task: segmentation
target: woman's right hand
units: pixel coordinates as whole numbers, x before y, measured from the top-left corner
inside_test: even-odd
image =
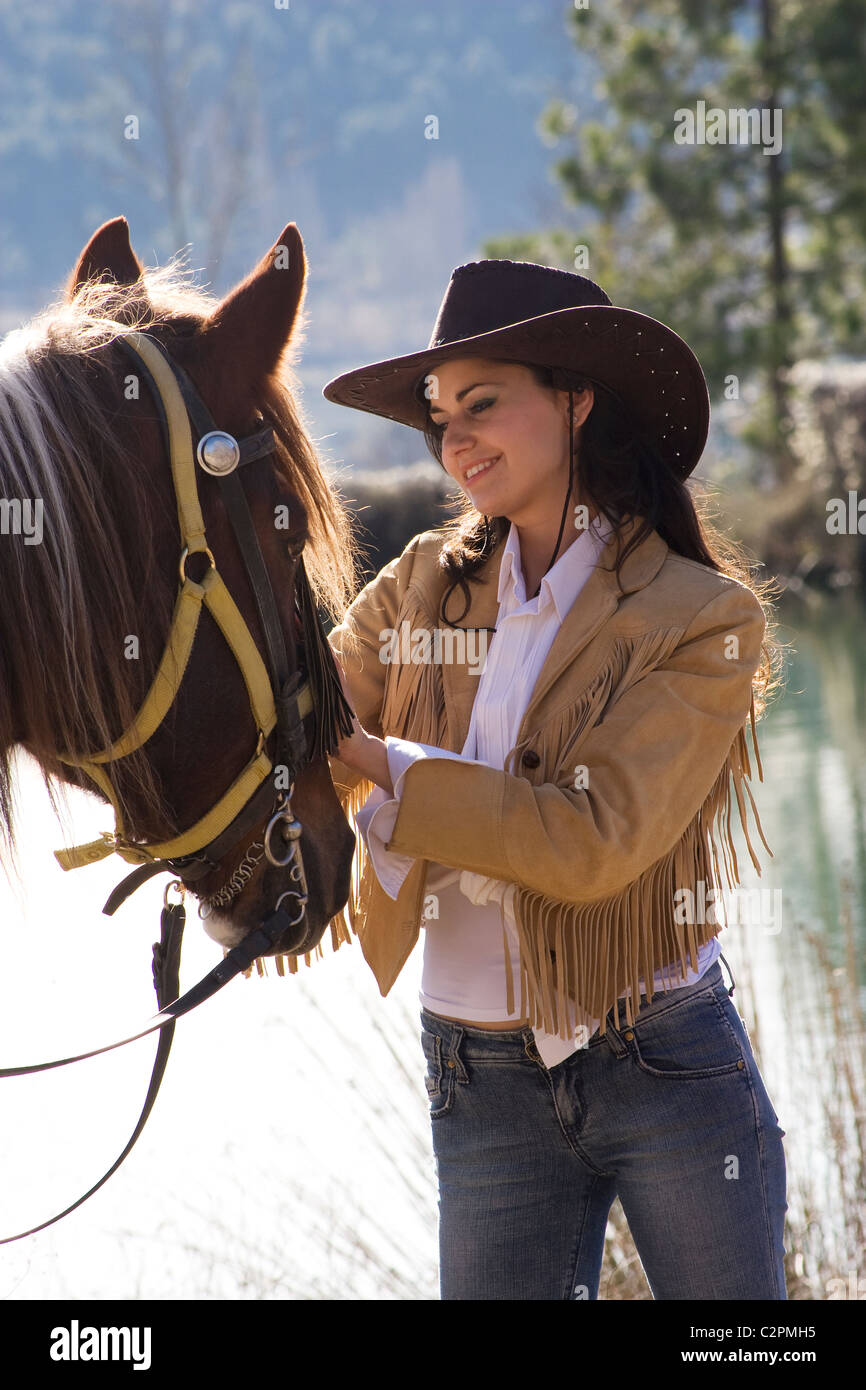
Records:
[[[339,675],[344,696],[352,711],[353,733],[339,742],[336,756],[349,767],[359,772],[393,796],[393,788],[388,767],[386,746],[383,741],[365,731],[358,720],[354,710],[342,667],[339,661],[335,656],[335,664]]]

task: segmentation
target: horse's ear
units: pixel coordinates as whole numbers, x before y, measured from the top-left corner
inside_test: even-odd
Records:
[[[295,223],[289,223],[278,240],[250,274],[227,295],[201,327],[200,349],[214,364],[230,362],[234,376],[240,375],[248,386],[255,387],[275,370],[295,331],[306,283],[307,265],[302,238]]]
[[[118,284],[130,286],[136,283],[143,275],[143,268],[131,247],[128,222],[125,217],[118,217],[103,224],[93,235],[81,253],[68,285],[68,298],[72,299],[85,282],[92,279],[112,280]]]

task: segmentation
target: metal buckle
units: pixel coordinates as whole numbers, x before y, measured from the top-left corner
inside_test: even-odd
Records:
[[[164,892],[164,909],[172,905],[169,901],[169,893],[172,888],[179,892],[179,900],[174,905],[178,906],[182,905],[185,899],[185,886],[180,879],[171,880],[166,886]]]

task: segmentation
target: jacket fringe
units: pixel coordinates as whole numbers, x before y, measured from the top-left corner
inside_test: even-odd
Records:
[[[651,993],[655,971],[662,971],[666,990],[697,966],[697,952],[725,927],[723,876],[730,891],[740,885],[739,867],[731,827],[734,798],[752,863],[760,876],[762,869],[749,833],[744,792],[748,795],[760,839],[772,858],[748,782],[752,770],[744,725],[737,735],[713,788],[677,844],[618,894],[590,903],[561,902],[515,884],[512,905],[521,951],[521,986],[532,1026],[568,1039],[579,1027],[606,1033],[607,1014],[624,991],[627,1024],[634,1025],[633,1000],[638,997],[640,978]],[[689,890],[692,904],[702,905],[694,920],[678,921],[675,893]],[[759,779],[763,779],[756,733],[753,696],[749,715]],[[717,836],[721,839],[722,874]]]
[[[757,775],[763,781],[753,694],[747,723],[740,729],[710,793],[676,845],[615,896],[588,903],[564,902],[513,884],[511,903],[520,945],[520,996],[531,1025],[567,1039],[581,1026],[606,1032],[606,1016],[624,990],[627,1023],[634,1024],[633,1004],[641,977],[650,991],[655,972],[671,966],[670,988],[696,964],[698,951],[726,925],[719,915],[723,874],[729,890],[740,885],[739,867],[730,823],[735,800],[751,861],[760,876],[761,866],[748,832],[746,799],[748,795],[760,839],[771,857],[748,780],[753,774],[745,730],[750,722]],[[552,769],[567,769],[568,782],[580,740],[612,700],[616,701],[646,670],[661,663],[677,645],[679,634],[661,629],[633,639],[617,639],[606,662],[577,701],[511,750],[505,768],[513,772],[515,755],[531,740],[541,759],[532,783],[552,780]],[[388,664],[381,723],[384,734],[447,747],[447,719],[440,663],[409,660]],[[375,786],[366,778],[350,789],[334,784],[357,841],[348,903],[329,923],[333,950],[364,933],[378,882],[354,817]],[[705,921],[677,922],[675,892],[686,889],[709,909]],[[430,627],[430,618],[422,602],[409,591],[399,616],[411,626]],[[513,1005],[514,989],[504,922],[503,937],[509,1012]],[[297,973],[299,957],[272,957],[278,974]],[[321,943],[302,958],[308,966],[323,955]],[[260,974],[267,973],[262,961],[256,962]]]
[[[389,664],[383,701],[382,728],[388,734],[438,746],[446,746],[443,742],[447,735],[445,698],[441,663],[431,659],[427,661],[398,661]],[[400,616],[410,630],[431,631],[430,618],[422,601],[410,590]]]
[[[398,661],[388,663],[381,721],[383,733],[443,747],[446,734],[446,709],[440,664],[430,659],[426,662]],[[349,898],[346,905],[329,923],[333,951],[357,936],[361,938],[371,917],[371,903],[378,881],[354,816],[376,787],[372,781],[364,779],[350,789],[335,783],[335,788],[342,808],[356,837],[356,848],[351,871]],[[411,629],[431,630],[430,616],[422,602],[409,589],[400,613],[401,622],[405,620]],[[323,958],[321,941],[313,951],[302,956],[273,956],[278,974],[297,973],[300,958],[309,967],[315,957]],[[260,959],[255,963],[260,975],[268,973],[264,962]]]

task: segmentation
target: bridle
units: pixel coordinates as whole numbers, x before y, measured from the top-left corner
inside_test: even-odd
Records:
[[[263,853],[274,866],[295,865],[299,883],[284,896],[297,899],[297,910],[286,926],[299,924],[305,912],[306,892],[299,841],[301,829],[290,808],[296,775],[316,756],[336,751],[334,720],[319,716],[319,748],[310,736],[316,713],[311,680],[299,669],[290,677],[285,641],[274,594],[237,469],[270,455],[275,447],[271,425],[240,441],[218,429],[187,374],[152,337],[134,331],[118,340],[131,355],[151,389],[166,435],[181,534],[180,585],[166,648],[145,700],[133,724],[108,748],[84,758],[61,753],[60,760],[82,768],[110,800],[115,812],[115,831],[94,842],[55,853],[63,869],[72,869],[114,853],[146,870],[130,877],[130,892],[154,873],[169,870],[188,885],[212,872],[225,854],[270,811]],[[102,767],[139,749],[162,723],[178,692],[191,652],[203,606],[207,608],[219,626],[243,676],[257,735],[255,750],[240,774],[205,816],[181,834],[160,843],[145,844],[126,834],[115,792]],[[207,538],[199,500],[196,459],[203,470],[215,477],[253,589],[267,651],[267,667],[223,580]],[[309,620],[320,626],[301,555],[297,565],[295,588],[309,656]],[[199,582],[187,573],[191,555],[204,555],[208,568]],[[281,856],[272,842],[278,825],[289,840],[288,852]],[[275,792],[272,777],[275,765],[282,768],[288,787]],[[276,747],[273,763],[267,753],[268,739],[276,728]],[[191,422],[199,437],[194,458]]]
[[[336,751],[340,739],[352,733],[352,712],[345,698],[300,553],[296,564],[294,597],[306,666],[291,672],[279,612],[238,469],[270,456],[275,448],[273,427],[268,425],[240,440],[219,429],[186,372],[151,335],[133,330],[114,340],[132,356],[155,401],[170,462],[180,528],[179,588],[166,647],[148,693],[131,726],[110,747],[84,757],[61,753],[59,761],[81,768],[102,791],[115,811],[115,830],[90,843],[54,852],[66,871],[115,854],[137,866],[111,893],[103,910],[110,915],[143,883],[161,871],[175,876],[164,892],[160,941],[154,948],[154,977],[159,1013],[143,1028],[103,1048],[42,1064],[0,1070],[0,1078],[52,1069],[114,1049],[154,1031],[160,1031],[159,1047],[142,1113],[127,1146],[106,1174],[84,1196],[53,1218],[0,1244],[35,1233],[65,1216],[97,1191],[130,1152],[152,1110],[167,1061],[176,1020],[206,999],[278,944],[289,953],[304,945],[308,890],[300,844],[302,828],[290,805],[297,775],[313,761]],[[256,731],[256,747],[243,770],[204,816],[182,833],[160,843],[144,843],[124,827],[119,800],[104,767],[143,747],[165,718],[177,696],[189,660],[203,606],[215,619],[243,676]],[[253,841],[228,883],[204,903],[223,907],[241,891],[263,856],[275,867],[288,868],[291,884],[260,923],[197,985],[177,999],[181,940],[185,921],[184,888],[209,874],[264,820],[268,820],[262,839]],[[208,543],[199,499],[198,468],[215,478],[250,580],[267,651],[267,666],[225,583]],[[198,553],[208,560],[200,581],[188,574],[189,559]],[[168,900],[174,886],[181,901]],[[274,737],[273,761],[266,749]],[[276,788],[275,772],[286,785]]]

